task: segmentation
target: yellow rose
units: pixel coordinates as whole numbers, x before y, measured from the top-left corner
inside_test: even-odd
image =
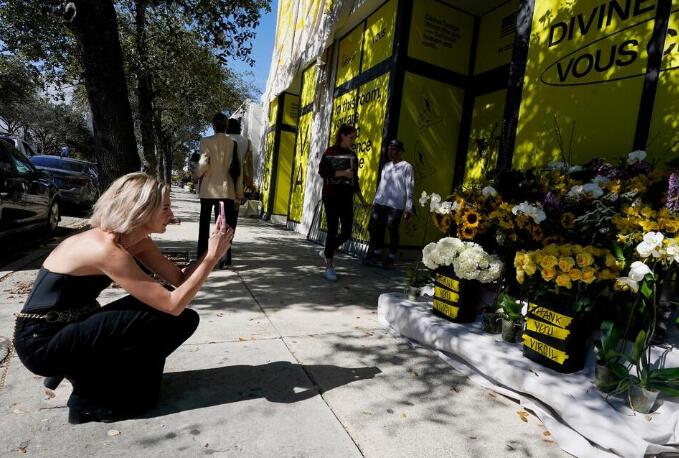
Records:
[[[568,256],[570,257],[563,257],[559,258],[559,260],[558,265],[560,270],[567,273],[568,272],[575,266],[575,261],[572,257]]]
[[[646,218],[651,218],[655,217],[656,213],[652,208],[648,207],[645,207],[641,209],[641,210],[640,214]]]
[[[572,281],[580,281],[582,278],[582,271],[576,268],[572,268],[568,273],[568,274]]]
[[[525,272],[522,270],[517,270],[516,275],[516,279],[519,284],[523,284],[525,279]]]
[[[556,275],[556,270],[552,267],[546,267],[548,268],[543,268],[541,271],[541,275],[544,281],[550,281],[554,279]]]
[[[561,274],[556,277],[556,282],[557,286],[562,287],[569,289],[572,287],[571,279],[569,275],[567,274]]]
[[[617,260],[611,253],[607,253],[605,257],[605,266],[609,268],[616,268],[618,267]]]
[[[584,250],[584,248],[579,244],[573,244],[571,246],[573,254],[577,254],[583,252]]]
[[[576,261],[578,266],[580,267],[584,267],[592,265],[594,263],[594,259],[592,255],[589,253],[584,251],[576,255]]]
[[[558,263],[558,260],[556,256],[552,255],[545,255],[540,261],[540,265],[543,269],[546,268],[551,268],[555,267]]]
[[[559,255],[559,246],[553,243],[548,245],[542,250],[544,254],[548,255],[557,256]]]
[[[571,245],[565,244],[558,246],[559,254],[562,256],[568,256],[572,253],[571,249]]]
[[[582,270],[582,277],[581,281],[585,283],[590,284],[595,280],[596,280],[596,272],[593,268],[589,267],[584,267]]]
[[[610,280],[615,279],[617,278],[617,274],[606,268],[601,271],[598,276],[600,280]]]
[[[525,261],[526,255],[524,252],[517,252],[515,256],[514,263],[514,267],[517,268],[522,265],[523,265],[524,261]]]
[[[532,260],[528,259],[523,265],[523,269],[525,273],[531,276],[536,273],[537,268],[536,264],[533,263]]]
[[[540,264],[545,255],[541,250],[538,250],[534,252],[533,253],[532,259],[533,259],[535,263]]]

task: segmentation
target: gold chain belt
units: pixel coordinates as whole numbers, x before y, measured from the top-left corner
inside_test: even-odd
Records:
[[[49,323],[68,323],[77,321],[99,309],[99,304],[80,309],[68,310],[59,310],[61,311],[54,310],[50,311],[45,314],[35,314],[19,312],[14,314],[16,318],[44,320]]]

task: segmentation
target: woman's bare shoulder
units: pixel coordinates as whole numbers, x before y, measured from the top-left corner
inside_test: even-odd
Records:
[[[118,258],[122,250],[115,242],[113,237],[97,229],[92,229],[69,237],[60,243],[43,262],[44,267],[51,271],[75,275],[94,275],[102,273],[101,267]]]

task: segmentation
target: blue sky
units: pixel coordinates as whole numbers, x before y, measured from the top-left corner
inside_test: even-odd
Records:
[[[256,87],[262,92],[264,92],[271,62],[275,37],[276,19],[278,0],[272,0],[271,12],[262,15],[259,26],[256,30],[256,37],[253,41],[253,45],[251,57],[255,60],[254,68],[241,61],[232,61],[233,68],[240,73],[252,72],[251,76],[245,74],[245,78],[254,82]]]

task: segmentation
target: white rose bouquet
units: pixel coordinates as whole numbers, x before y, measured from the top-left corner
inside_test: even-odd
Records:
[[[431,243],[423,248],[423,263],[428,269],[435,270],[443,266],[452,266],[458,278],[468,280],[476,280],[482,283],[489,283],[498,279],[502,273],[503,264],[498,257],[487,253],[480,245],[472,242],[466,242],[454,237],[445,237],[435,243]]]

